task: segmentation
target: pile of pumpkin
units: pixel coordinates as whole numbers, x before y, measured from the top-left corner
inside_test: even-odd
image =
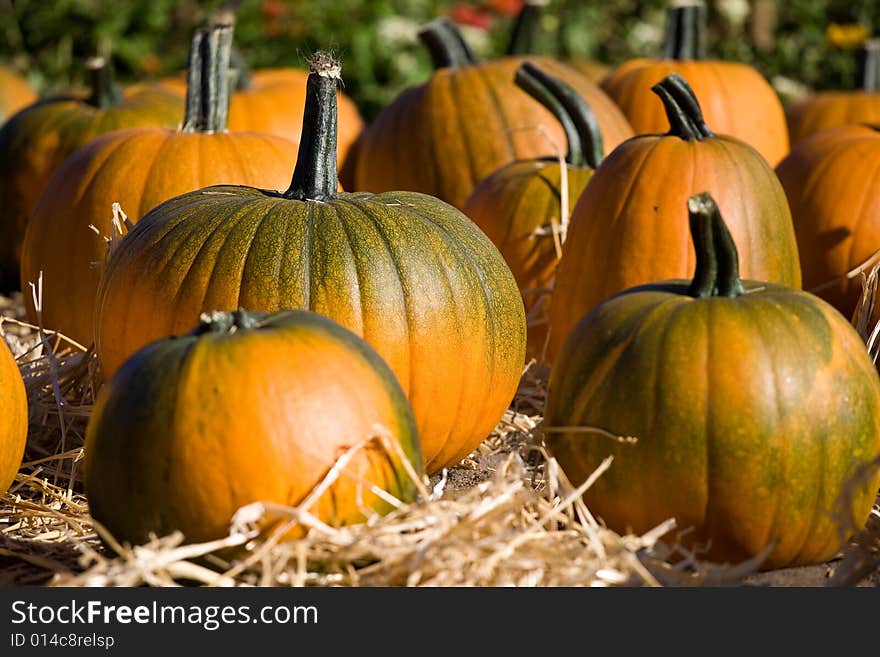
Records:
[[[880,482],[880,471],[858,479],[880,455],[880,377],[849,320],[859,291],[851,271],[880,251],[880,197],[873,196],[880,137],[867,123],[880,117],[880,53],[869,43],[864,50],[865,91],[817,95],[786,113],[764,77],[743,64],[705,59],[705,8],[677,3],[670,11],[663,58],[630,61],[595,83],[595,64],[519,54],[479,62],[453,22],[438,18],[419,33],[437,69],[428,82],[405,92],[367,128],[339,88],[340,64],[322,52],[310,59],[309,70],[247,70],[224,24],[197,30],[186,76],[118,90],[107,61],[93,61],[91,94],[41,100],[18,111],[0,129],[0,268],[6,288],[42,280],[41,306],[28,308],[35,320],[96,349],[105,383],[87,430],[84,471],[91,512],[119,539],[134,542],[179,529],[193,542],[225,536],[235,510],[254,501],[302,504],[322,522],[340,525],[415,499],[414,478],[454,465],[478,446],[506,411],[528,355],[552,364],[544,427],[548,446],[575,484],[585,481],[609,453],[615,464],[585,494],[590,508],[615,530],[644,532],[672,516],[709,558],[733,560],[764,553],[766,567],[821,562],[866,520]],[[27,428],[25,390],[10,354],[0,355],[0,488],[6,490],[20,464]],[[108,241],[116,202],[132,219],[126,236]],[[521,45],[538,8],[526,4],[511,43]],[[2,104],[33,100],[12,81],[0,85]]]

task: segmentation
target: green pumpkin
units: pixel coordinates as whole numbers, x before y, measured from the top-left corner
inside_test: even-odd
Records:
[[[545,416],[549,447],[573,482],[582,483],[609,454],[615,459],[584,497],[592,510],[617,531],[644,532],[673,517],[679,529],[695,528],[688,541],[709,544],[708,558],[737,561],[769,550],[764,566],[775,567],[823,562],[840,550],[842,534],[865,523],[880,483],[880,472],[856,488],[839,526],[839,503],[851,477],[880,454],[880,380],[862,341],[844,317],[819,298],[788,286],[739,279],[736,248],[712,198],[698,194],[687,203],[698,264],[693,281],[675,280],[632,288],[600,304],[577,324],[559,353],[552,372]],[[635,444],[616,442],[593,429],[636,438]]]
[[[285,309],[309,309],[334,319],[369,342],[395,372],[413,408],[428,469],[434,471],[457,462],[473,450],[500,420],[518,385],[525,354],[525,317],[521,297],[509,268],[487,237],[458,210],[432,197],[416,193],[336,193],[336,90],[339,66],[316,57],[308,82],[303,136],[291,187],[285,193],[240,186],[214,186],[171,199],[144,216],[109,258],[98,291],[95,322],[97,351],[106,376],[113,373],[127,356],[154,339],[188,331],[203,311],[240,309],[269,312]]]

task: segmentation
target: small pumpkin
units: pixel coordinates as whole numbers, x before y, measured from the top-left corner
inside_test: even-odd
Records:
[[[190,543],[214,540],[228,535],[231,518],[239,507],[257,502],[299,506],[347,451],[352,460],[340,463],[339,476],[308,510],[320,520],[333,526],[363,521],[366,508],[386,513],[392,507],[371,488],[375,487],[404,502],[414,501],[417,487],[409,473],[421,473],[421,458],[413,416],[397,380],[375,351],[355,335],[325,317],[306,311],[287,311],[268,316],[238,312],[207,314],[194,332],[154,342],[132,356],[101,390],[85,441],[84,481],[92,515],[118,539],[137,544],[146,542],[151,532],[159,536],[180,530]]]
[[[184,103],[178,94],[154,85],[133,85],[121,91],[114,85],[110,63],[100,58],[89,61],[92,77],[92,89],[89,98],[62,97],[43,100],[17,113],[0,128],[0,290],[17,286],[21,244],[27,222],[48,178],[70,153],[79,146],[102,134],[123,128],[152,125],[172,128],[180,122]]]
[[[481,442],[501,418],[518,385],[525,353],[525,320],[522,300],[511,272],[490,240],[462,213],[435,198],[416,193],[394,192],[379,195],[337,192],[335,149],[336,87],[340,72],[338,63],[323,54],[312,59],[299,154],[290,187],[283,193],[240,186],[215,186],[169,199],[146,215],[111,254],[102,275],[96,305],[96,348],[104,374],[110,376],[129,355],[153,339],[186,331],[202,311],[242,309],[270,312],[287,308],[311,309],[337,321],[369,342],[393,369],[410,401],[422,441],[422,451],[430,472],[459,461]]]
[[[283,189],[289,181],[289,164],[296,156],[296,145],[282,138],[265,134],[228,132],[225,125],[229,94],[227,73],[232,35],[231,27],[217,26],[196,31],[192,41],[189,69],[188,100],[183,126],[178,130],[150,127],[113,131],[75,150],[50,178],[27,227],[21,257],[21,286],[23,290],[43,272],[42,323],[88,346],[93,340],[93,304],[107,247],[103,236],[113,235],[111,206],[118,201],[134,222],[166,199],[214,184],[262,184],[275,189]],[[30,318],[37,319],[31,295],[24,295]]]
[[[813,292],[833,305],[846,316],[852,315],[861,291],[860,279],[852,273],[875,261],[880,250],[880,199],[876,194],[876,182],[880,167],[880,133],[876,128],[858,125],[843,125],[817,133],[799,142],[777,168],[776,172],[785,191],[791,209],[800,257],[804,288]]]
[[[11,68],[0,66],[0,125],[16,112],[37,100],[37,94],[29,84]]]
[[[708,559],[736,561],[768,552],[764,568],[820,563],[835,555],[850,528],[864,526],[880,483],[880,471],[858,485],[846,507],[838,507],[853,475],[880,455],[880,380],[860,338],[843,316],[819,298],[788,286],[739,279],[736,248],[711,196],[705,193],[687,201],[694,243],[698,255],[693,280],[671,280],[627,290],[598,306],[578,323],[553,364],[544,421],[550,449],[574,484],[581,484],[609,454],[615,459],[585,494],[586,504],[614,530],[642,533],[673,517],[679,529],[695,528],[685,539],[689,544],[709,544]],[[602,437],[601,432],[636,438],[635,444],[624,444]]]
[[[880,39],[866,41],[859,53],[857,79],[860,83],[860,88],[853,91],[827,91],[816,93],[788,107],[786,111],[792,146],[812,135],[827,129],[844,125],[861,123],[880,124]]]
[[[421,40],[430,51],[436,71],[427,83],[407,90],[385,109],[365,131],[359,145],[355,177],[357,188],[376,192],[403,189],[430,194],[460,208],[480,181],[500,167],[512,161],[552,155],[555,145],[563,146],[565,135],[548,110],[514,87],[514,73],[526,59],[571,85],[588,103],[597,117],[608,151],[633,134],[623,115],[597,86],[566,65],[547,57],[506,57],[486,62],[477,62],[457,28],[448,20],[438,19],[428,24],[420,33]]]
[[[8,490],[21,466],[26,443],[28,427],[28,402],[24,384],[16,362],[4,340],[0,336],[0,497]]]
[[[748,277],[799,287],[801,282],[800,266],[790,211],[782,188],[772,169],[755,149],[734,137],[714,134],[703,119],[700,104],[686,80],[674,73],[653,87],[667,113],[669,130],[666,134],[643,135],[625,142],[601,163],[572,211],[565,247],[557,272],[550,310],[550,353],[556,355],[566,336],[583,314],[609,297],[627,288],[654,281],[688,276],[694,265],[696,255],[688,237],[686,199],[702,190],[709,190],[718,202],[741,249],[743,269]]]
[[[542,360],[547,331],[547,293],[552,285],[562,240],[561,228],[568,218],[562,216],[562,197],[566,196],[568,209],[573,207],[603,156],[603,142],[597,120],[587,104],[570,85],[545,73],[542,69],[526,62],[517,70],[515,83],[552,112],[566,133],[565,187],[563,191],[563,171],[557,158],[546,158],[522,160],[505,165],[481,182],[465,204],[464,211],[487,235],[498,248],[510,267],[523,296],[529,322],[527,356]],[[559,228],[555,237],[554,226]]]
[[[674,71],[687,79],[702,102],[707,121],[717,131],[737,138],[750,144],[774,167],[789,151],[789,140],[783,107],[775,92],[761,74],[749,66],[735,62],[705,59],[706,6],[700,3],[674,6],[669,9],[663,58],[631,60],[613,72],[601,82],[601,87],[619,106],[637,134],[660,132],[665,126],[665,118],[661,109],[651,101],[650,89],[660,80]]]

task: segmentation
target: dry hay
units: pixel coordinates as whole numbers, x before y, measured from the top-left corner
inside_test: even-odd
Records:
[[[527,367],[512,406],[488,439],[463,463],[428,481],[411,474],[421,492],[417,503],[402,505],[385,517],[374,516],[362,524],[340,528],[326,526],[309,513],[309,501],[295,508],[256,504],[243,508],[233,520],[229,537],[206,544],[185,544],[180,534],[158,537],[141,546],[120,545],[89,517],[79,475],[85,426],[95,395],[97,376],[94,354],[56,335],[44,333],[20,320],[21,304],[3,300],[0,313],[14,317],[0,322],[0,333],[13,345],[25,379],[30,405],[31,430],[25,461],[10,491],[0,502],[0,585],[48,584],[58,586],[162,586],[185,585],[240,586],[558,586],[703,585],[737,584],[760,567],[760,558],[732,567],[707,564],[679,545],[672,519],[642,536],[622,536],[602,526],[583,503],[581,495],[612,463],[609,458],[582,487],[574,487],[545,450],[540,430],[546,387],[546,371],[534,365]],[[876,509],[868,528],[859,534],[835,570],[833,583],[852,584],[880,567],[880,515]],[[256,536],[255,523],[266,517],[283,521],[275,534]],[[309,530],[304,539],[283,543],[277,538],[296,522]],[[233,546],[247,556],[233,562],[222,557]],[[339,470],[333,468],[322,486],[329,485]]]

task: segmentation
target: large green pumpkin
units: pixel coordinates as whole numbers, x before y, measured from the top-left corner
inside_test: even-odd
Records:
[[[243,309],[268,312],[299,308],[323,313],[366,339],[391,366],[412,405],[429,471],[458,462],[479,444],[501,418],[518,385],[525,354],[525,316],[521,298],[512,274],[492,242],[461,212],[435,198],[416,193],[337,193],[335,151],[337,64],[315,62],[309,79],[303,136],[291,187],[285,193],[240,186],[215,186],[173,198],[148,213],[121,242],[107,262],[98,290],[95,319],[97,352],[106,377],[116,370],[124,359],[151,340],[188,331],[203,311]]]
[[[583,318],[567,339],[553,366],[545,417],[549,446],[574,484],[584,481],[609,454],[614,463],[584,495],[592,510],[615,530],[644,532],[673,516],[679,529],[696,528],[689,540],[710,543],[709,558],[735,560],[757,555],[771,545],[764,567],[774,567],[823,562],[840,550],[842,535],[866,521],[880,483],[880,471],[854,489],[846,506],[838,506],[852,476],[880,454],[880,380],[860,338],[841,314],[819,298],[791,287],[739,279],[735,246],[712,198],[703,194],[688,201],[698,259],[694,281],[674,280],[630,289],[604,302]],[[635,445],[612,441],[594,429],[637,438]]]

